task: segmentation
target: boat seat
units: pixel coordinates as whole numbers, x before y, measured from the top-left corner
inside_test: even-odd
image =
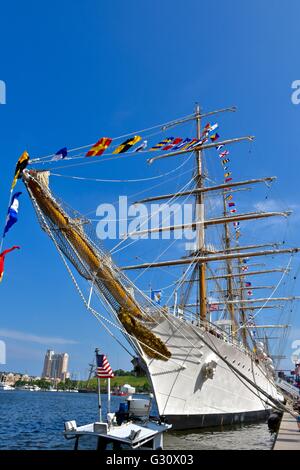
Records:
[[[94,432],[105,434],[107,434],[107,423],[99,422],[95,422],[94,425]]]
[[[72,431],[76,431],[77,429],[77,424],[75,420],[71,420],[73,421],[69,421],[64,423],[65,431],[67,432]]]

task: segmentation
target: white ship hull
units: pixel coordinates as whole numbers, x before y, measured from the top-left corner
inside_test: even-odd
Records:
[[[243,379],[234,371],[203,342],[206,342],[219,352],[228,362],[275,399],[282,399],[276,388],[272,375],[263,364],[257,362],[242,348],[173,316],[168,316],[169,320],[165,320],[151,330],[164,341],[173,357],[167,361],[155,360],[144,357],[147,367],[149,377],[152,383],[160,416],[164,416],[177,429],[182,428],[203,427],[255,420],[265,418],[271,410],[271,405],[266,403],[267,398]]]

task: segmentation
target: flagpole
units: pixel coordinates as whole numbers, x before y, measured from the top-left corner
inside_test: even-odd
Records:
[[[111,407],[111,393],[110,378],[106,379],[108,380],[107,391],[107,412],[110,413]]]
[[[100,376],[99,378],[97,374],[97,380],[98,396],[98,400],[99,418],[100,422],[102,422],[102,411],[101,394],[101,389]],[[99,349],[97,348],[95,349],[96,359],[96,366],[97,364],[97,356],[99,352]]]

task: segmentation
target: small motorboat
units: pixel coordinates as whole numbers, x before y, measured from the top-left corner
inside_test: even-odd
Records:
[[[0,382],[0,390],[3,391],[1,390],[6,391],[11,391],[15,390],[15,388],[3,382]]]
[[[100,421],[81,426],[77,426],[76,421],[69,421],[65,423],[65,428],[64,435],[66,439],[75,439],[75,443],[74,450],[78,450],[80,438],[88,436],[92,436],[97,437],[97,450],[145,449],[150,450],[159,450],[163,449],[163,433],[171,428],[172,426],[159,420],[158,418],[150,416],[150,412],[152,400],[152,396],[148,399],[138,399],[130,397],[124,402],[120,404],[119,410],[115,413],[107,413],[107,422]]]

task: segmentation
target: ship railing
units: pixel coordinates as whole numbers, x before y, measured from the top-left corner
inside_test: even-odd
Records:
[[[251,357],[253,359],[255,359],[255,354],[253,353],[247,348],[236,338],[217,325],[206,320],[205,322],[202,322],[201,326],[207,331],[216,336],[224,341],[232,344],[235,348]]]
[[[169,307],[165,306],[166,307],[161,307],[160,311],[156,308],[147,307],[145,310],[149,316],[158,321],[164,318],[166,314],[172,316],[185,322],[189,324],[193,327],[200,328],[205,330],[227,343],[232,344],[235,348],[251,357],[254,361],[255,357],[255,354],[243,345],[239,340],[222,328],[214,323],[213,323],[208,320],[203,321],[199,321],[199,317],[197,313],[190,311],[189,312],[185,311],[179,314],[174,312],[174,310]]]

